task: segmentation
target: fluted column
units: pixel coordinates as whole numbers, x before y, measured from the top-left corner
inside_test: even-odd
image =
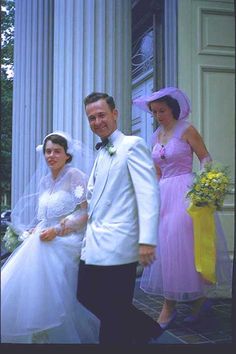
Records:
[[[53,123],[54,129],[62,129],[72,134],[74,138],[80,139],[91,147],[96,140],[90,130],[84,110],[83,100],[86,95],[93,91],[104,91],[114,96],[120,114],[119,127],[126,132],[130,132],[131,108],[131,0],[55,0],[54,43],[54,90]]]
[[[86,95],[95,90],[104,91],[114,96],[120,113],[119,126],[124,132],[130,133],[131,110],[131,0],[16,0],[15,35],[15,69],[13,107],[12,204],[21,196],[23,190],[36,166],[35,146],[42,141],[44,135],[56,129],[65,130],[84,142],[92,149],[96,139],[90,130],[84,110],[83,100]]]
[[[165,8],[164,12],[165,16],[164,21],[165,48],[165,86],[177,86],[177,47],[177,10],[178,0],[165,0],[164,3]]]
[[[25,185],[29,182],[30,177],[35,169],[36,163],[36,158],[35,147],[42,141],[42,137],[51,129],[52,123],[52,70],[53,18],[53,0],[15,0],[15,37],[14,50],[14,77],[13,100],[13,131],[12,154],[12,206],[22,193]]]

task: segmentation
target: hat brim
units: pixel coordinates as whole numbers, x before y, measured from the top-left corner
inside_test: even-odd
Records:
[[[177,88],[173,87],[168,87],[166,88],[161,89],[158,91],[153,93],[149,96],[142,96],[134,100],[133,99],[133,104],[137,106],[141,109],[147,112],[151,113],[151,111],[149,107],[150,102],[152,102],[167,95],[170,96],[178,101],[180,108],[180,114],[178,119],[186,119],[191,111],[191,106],[190,101],[187,95],[181,90]]]

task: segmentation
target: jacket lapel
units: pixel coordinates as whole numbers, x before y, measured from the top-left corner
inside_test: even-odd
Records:
[[[106,150],[104,148],[104,150],[100,152],[102,153],[102,159],[100,155],[101,161],[97,160],[92,172],[91,175],[89,182],[89,191],[92,193],[89,206],[89,210],[88,211],[90,217],[95,207],[101,196],[108,178],[110,167],[112,162],[112,158]]]
[[[113,159],[115,155],[111,156],[109,154],[104,148],[100,152],[96,160],[88,183],[89,203],[89,208],[88,213],[89,217],[90,217],[102,194],[106,184]],[[123,139],[125,135],[121,132],[119,130],[116,139],[112,142],[116,150],[117,150]],[[99,158],[102,153],[103,157],[101,162]]]

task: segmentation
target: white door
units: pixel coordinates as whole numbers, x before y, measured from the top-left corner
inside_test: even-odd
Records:
[[[154,129],[154,120],[151,114],[147,113],[134,105],[132,105],[132,135],[136,135],[141,137],[144,138],[150,148],[151,148],[151,137],[153,133]],[[151,94],[153,91],[153,78],[149,77],[147,80],[143,81],[135,86],[132,91],[132,99],[135,99],[141,96]]]
[[[227,238],[230,254],[233,255],[234,243],[233,245],[234,225],[234,184],[235,178],[234,173],[235,169],[234,165],[235,161],[235,28],[234,5],[233,0],[223,0],[219,1],[215,0],[182,0],[178,2],[178,67],[178,86],[186,91],[191,98],[192,106],[191,120],[198,129],[203,137],[209,151],[214,159],[222,164],[230,167],[232,184],[231,191],[227,196],[220,216]],[[195,162],[195,169],[199,167]]]

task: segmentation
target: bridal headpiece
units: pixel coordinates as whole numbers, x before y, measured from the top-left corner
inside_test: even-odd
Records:
[[[41,152],[43,149],[44,144],[47,138],[53,135],[58,135],[64,137],[67,142],[67,147],[68,145],[67,152],[68,154],[75,155],[73,154],[82,150],[82,143],[79,141],[71,138],[71,137],[68,133],[61,131],[55,131],[51,133],[44,137],[43,141],[44,142],[36,147],[36,151]]]

